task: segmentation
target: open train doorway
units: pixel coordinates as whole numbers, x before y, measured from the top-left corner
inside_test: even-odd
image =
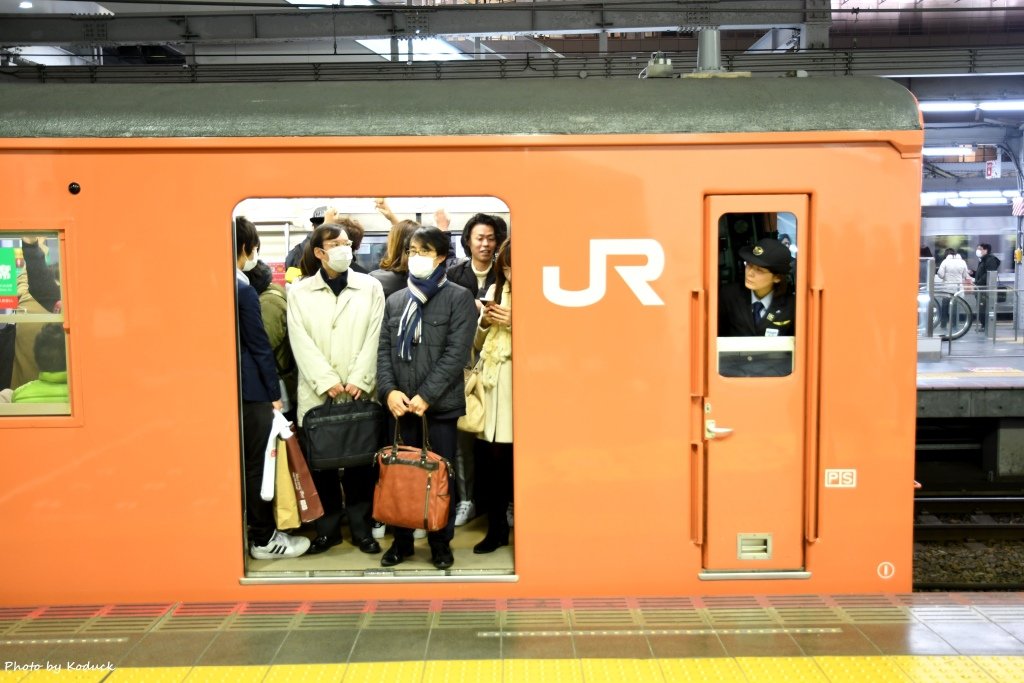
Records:
[[[804,572],[805,469],[808,422],[806,368],[807,361],[806,260],[801,250],[807,243],[808,198],[804,195],[776,196],[713,196],[706,199],[707,289],[709,293],[708,346],[703,414],[705,467],[704,550],[702,579],[756,578],[799,578]]]
[[[246,583],[293,581],[434,580],[444,576],[502,581],[515,575],[511,392],[511,252],[501,253],[509,234],[509,208],[494,197],[305,197],[245,199],[234,208],[233,219],[251,222],[258,235],[258,253],[239,256],[235,278],[256,290],[284,401],[281,412],[291,424],[303,449],[302,465],[296,465],[281,442],[276,450],[274,487],[264,484],[262,465],[258,487],[246,462],[246,365],[241,351],[240,404]],[[329,401],[372,400],[382,405],[381,449],[392,443],[394,431],[388,398],[380,396],[382,333],[392,346],[410,294],[408,284],[424,245],[415,240],[423,226],[446,238],[429,249],[441,264],[433,266],[434,297],[445,287],[466,289],[457,300],[468,308],[461,317],[470,322],[457,350],[465,357],[445,381],[437,406],[453,393],[465,397],[464,383],[474,375],[482,389],[482,426],[459,420],[462,407],[435,413],[427,409],[432,451],[451,450],[450,506],[455,527],[448,544],[453,560],[444,562],[433,534],[411,530],[412,547],[388,554],[409,536],[375,519],[372,503],[379,471],[371,457],[366,465],[321,467],[312,458],[304,429],[309,409]],[[412,357],[439,339],[444,357],[455,348],[454,317],[449,324],[430,314],[429,299],[423,310],[422,340],[412,337]],[[275,532],[294,540],[304,552],[268,553],[255,537],[259,508],[273,510]],[[324,514],[308,514],[292,479],[304,464]],[[428,394],[429,376],[421,387],[407,389],[411,402]],[[451,438],[433,435],[437,424],[451,427]],[[490,323],[498,305],[509,324]],[[239,342],[245,342],[240,311]]]

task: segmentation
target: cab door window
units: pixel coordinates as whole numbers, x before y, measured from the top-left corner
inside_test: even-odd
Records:
[[[775,377],[791,375],[794,364],[796,316],[795,282],[797,245],[797,226],[794,214],[783,213],[728,213],[721,216],[719,223],[717,368],[720,375],[730,377]]]

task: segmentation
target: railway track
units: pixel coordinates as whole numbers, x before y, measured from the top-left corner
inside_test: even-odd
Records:
[[[932,541],[983,540],[1024,540],[1024,496],[1014,495],[962,495],[946,496],[934,494],[915,498],[914,542]]]

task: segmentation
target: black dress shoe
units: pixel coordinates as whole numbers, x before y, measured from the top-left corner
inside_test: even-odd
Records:
[[[369,554],[376,554],[381,552],[381,546],[376,540],[371,537],[367,537],[358,542],[358,546],[361,552]]]
[[[335,546],[336,545],[341,544],[343,539],[339,536],[337,537],[323,536],[319,536],[312,540],[309,548],[305,554],[308,555],[313,555],[322,553]]]
[[[432,563],[438,569],[447,569],[454,565],[454,558],[448,542],[439,542],[431,544]]]
[[[483,554],[492,553],[500,547],[509,545],[507,532],[504,537],[487,535],[482,541],[474,546],[473,551],[474,554]]]
[[[400,547],[396,541],[383,555],[381,561],[381,566],[386,567],[394,566],[403,562],[407,557],[411,557],[414,553],[413,547],[405,548]]]

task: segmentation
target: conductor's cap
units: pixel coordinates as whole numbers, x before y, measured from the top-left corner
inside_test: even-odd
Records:
[[[790,272],[792,259],[789,249],[775,238],[769,237],[761,240],[752,246],[745,246],[739,250],[740,257],[747,263],[763,267],[774,273],[781,274],[786,274]]]

